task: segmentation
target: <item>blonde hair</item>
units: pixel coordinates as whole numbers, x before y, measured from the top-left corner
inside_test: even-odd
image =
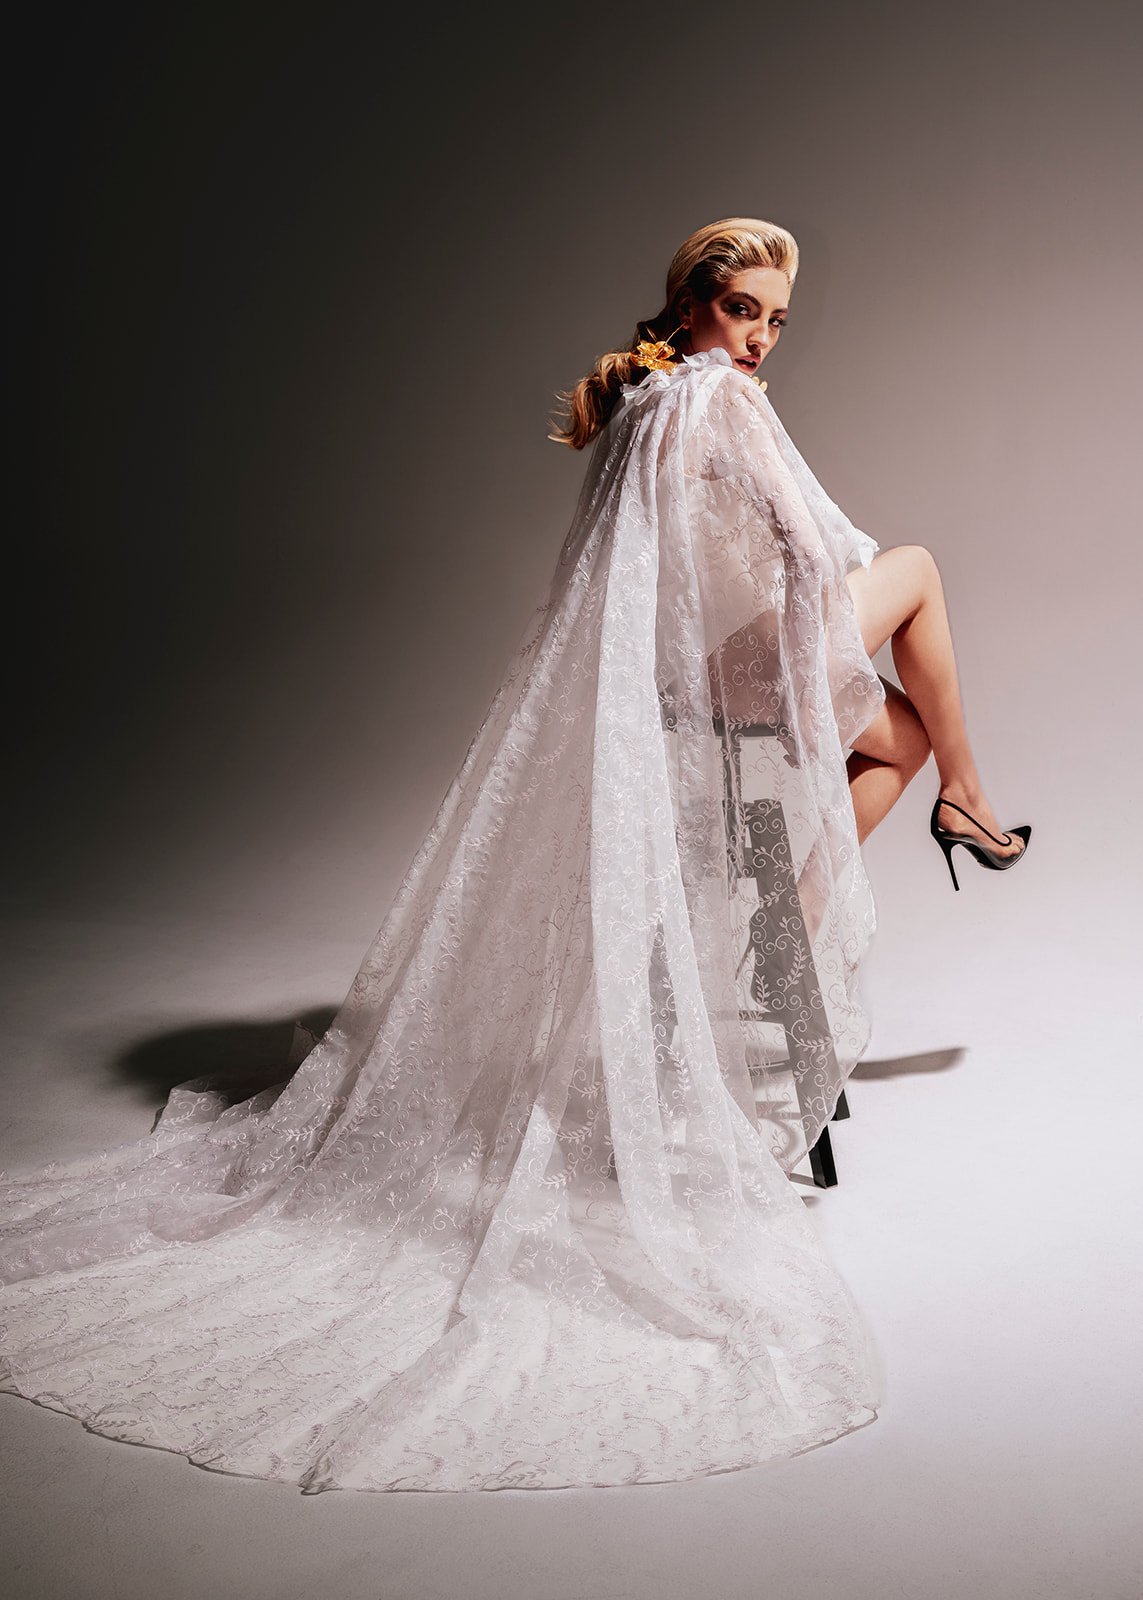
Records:
[[[577,450],[584,448],[605,426],[617,401],[621,385],[631,381],[633,373],[644,371],[635,354],[638,342],[667,339],[679,326],[678,306],[684,290],[689,288],[697,301],[709,302],[728,281],[742,271],[757,267],[773,267],[786,273],[792,289],[798,266],[798,246],[792,234],[774,223],[754,218],[731,217],[706,225],[690,235],[673,255],[667,274],[664,306],[654,317],[638,323],[627,349],[609,351],[600,356],[592,370],[569,391],[556,394],[568,410],[566,422],[547,437]],[[671,340],[678,351],[678,340]]]

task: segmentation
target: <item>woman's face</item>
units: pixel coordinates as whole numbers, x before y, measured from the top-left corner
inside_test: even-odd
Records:
[[[746,270],[734,276],[709,303],[704,303],[687,294],[680,311],[689,321],[689,354],[719,346],[726,350],[742,371],[755,372],[777,342],[788,313],[789,284],[785,272],[771,267],[759,267]]]

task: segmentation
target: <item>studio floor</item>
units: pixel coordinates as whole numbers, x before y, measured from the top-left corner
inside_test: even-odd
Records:
[[[876,1023],[871,1049],[849,1085],[850,1120],[833,1126],[839,1186],[799,1191],[872,1326],[886,1376],[887,1404],[869,1427],[789,1461],[678,1484],[583,1490],[303,1495],[287,1487],[211,1474],[170,1455],[104,1440],[71,1419],[2,1395],[6,1591],[20,1600],[292,1600],[318,1595],[351,1600],[721,1600],[894,1600],[1134,1600],[1143,1556],[1130,1499],[1140,1480],[1139,1283],[1129,1225],[1135,1200],[1138,1024],[1125,971],[1109,970],[1106,955],[1047,932],[1043,876],[972,874],[954,897],[935,852],[924,883],[882,883],[881,924],[866,975]],[[283,1048],[293,1019],[335,1009],[374,930],[367,913],[340,922],[310,905],[211,905],[208,893],[163,907],[140,893],[115,903],[8,908],[2,1163],[7,1170],[144,1135],[168,1085],[213,1066]]]

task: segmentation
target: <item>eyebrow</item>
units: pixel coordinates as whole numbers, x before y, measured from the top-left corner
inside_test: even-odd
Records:
[[[734,298],[740,298],[751,301],[757,308],[761,308],[760,303],[756,297],[746,291],[736,290],[727,291]],[[788,307],[779,307],[775,309],[775,314],[783,314],[788,312]]]

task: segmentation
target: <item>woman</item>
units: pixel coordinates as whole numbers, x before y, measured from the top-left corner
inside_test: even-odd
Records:
[[[865,651],[872,657],[888,640],[905,692],[882,677],[885,703],[856,737],[847,770],[859,841],[864,842],[933,752],[941,781],[930,822],[951,866],[951,844],[956,841],[979,844],[976,858],[989,867],[1009,866],[1023,852],[1031,832],[1026,826],[1004,834],[984,793],[966,732],[950,630],[939,572],[929,550],[913,544],[882,552],[866,535],[856,535],[861,564],[849,570],[846,580]],[[676,344],[683,355],[722,347],[745,373],[755,375],[785,328],[799,259],[796,241],[786,230],[749,218],[730,218],[701,228],[679,248],[668,271],[665,309],[637,330],[652,339],[681,318]],[[632,351],[605,356],[571,395],[572,425],[552,437],[582,449],[608,415],[616,384],[640,369],[634,340]]]
[[[771,347],[797,262],[792,238],[767,223],[735,218],[697,234],[675,258],[665,312],[644,333],[684,327],[690,349],[677,361],[661,339],[604,358],[573,394],[568,443],[597,442],[552,581],[339,1012],[288,1083],[231,1106],[203,1080],[174,1091],[150,1139],[11,1181],[3,1196],[3,1385],[116,1437],[178,1451],[203,1466],[323,1489],[546,1487],[676,1480],[805,1450],[872,1421],[880,1399],[875,1356],[853,1298],[827,1257],[788,1175],[818,1136],[870,1034],[857,978],[875,923],[848,780],[869,825],[920,757],[912,720],[873,672],[846,577],[872,550],[813,479],[749,372]],[[932,592],[910,607],[911,661],[931,662]],[[938,664],[927,703],[951,763],[957,739]],[[862,604],[878,629],[892,581]]]

